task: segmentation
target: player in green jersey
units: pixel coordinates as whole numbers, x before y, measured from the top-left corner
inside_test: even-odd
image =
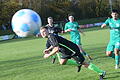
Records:
[[[81,53],[86,56],[91,60],[92,60],[91,56],[86,53],[83,49],[81,45],[81,39],[79,31],[80,32],[83,34],[84,34],[80,29],[80,27],[78,23],[74,21],[74,17],[71,15],[68,16],[69,22],[66,23],[65,26],[64,32],[70,32],[70,39],[73,43],[77,44],[79,48]]]
[[[106,55],[109,56],[116,58],[115,59],[115,69],[118,69],[119,67],[119,57],[120,43],[120,18],[118,18],[118,11],[116,10],[112,10],[111,17],[112,15],[112,18],[108,18],[105,22],[101,27],[102,28],[107,27],[105,26],[109,26],[110,30],[110,40],[106,50]]]

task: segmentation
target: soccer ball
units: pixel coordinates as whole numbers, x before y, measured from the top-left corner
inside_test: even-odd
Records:
[[[12,24],[12,28],[13,30],[16,34],[17,35],[20,37],[26,37],[30,35],[35,35],[39,33],[39,30],[42,24],[40,16],[34,11],[30,9],[22,9],[18,11],[13,15],[11,23]]]

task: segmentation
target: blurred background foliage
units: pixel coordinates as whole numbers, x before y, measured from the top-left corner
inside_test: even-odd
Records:
[[[6,24],[10,26],[10,24],[12,17],[15,13],[17,11],[24,8],[28,8],[33,10],[37,12],[39,14],[40,14],[43,24],[46,24],[46,18],[50,16],[52,16],[53,17],[55,21],[65,21],[67,18],[68,14],[70,14],[74,15],[76,20],[87,19],[91,18],[108,17],[110,13],[110,7],[109,0],[0,0],[0,27],[2,24],[6,25]],[[119,9],[120,7],[120,0],[112,0],[112,8]]]

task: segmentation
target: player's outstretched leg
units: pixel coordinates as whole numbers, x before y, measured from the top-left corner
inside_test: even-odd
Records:
[[[73,65],[77,66],[77,72],[80,72],[81,68],[82,65],[77,63],[75,60],[71,59],[67,59],[66,62],[63,63],[63,61],[61,61],[65,59],[61,59],[60,55],[61,54],[57,53],[58,61],[59,59],[60,64],[65,65]]]
[[[105,76],[106,72],[97,67],[96,65],[91,63],[89,64],[85,62],[82,64],[89,69],[94,71],[98,73],[100,76],[100,80],[102,80]]]

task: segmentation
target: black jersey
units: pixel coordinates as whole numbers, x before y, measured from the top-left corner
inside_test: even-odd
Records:
[[[56,27],[53,23],[53,26],[49,26],[47,23],[46,27],[48,28],[48,32],[51,33],[55,33],[56,34],[61,33],[62,29],[57,26]]]
[[[50,34],[48,37],[48,41],[50,42],[53,47],[55,47],[59,46],[60,50],[58,50],[62,53],[61,58],[64,59],[69,59],[73,58],[78,64],[82,64],[83,63],[85,59],[83,55],[81,54],[78,46],[74,43],[58,35],[54,34]]]
[[[48,40],[53,47],[59,46],[61,48],[65,50],[73,51],[71,52],[73,53],[80,53],[79,47],[77,45],[70,41],[58,35],[54,34],[50,34],[48,37]],[[67,52],[66,54],[68,54]]]

